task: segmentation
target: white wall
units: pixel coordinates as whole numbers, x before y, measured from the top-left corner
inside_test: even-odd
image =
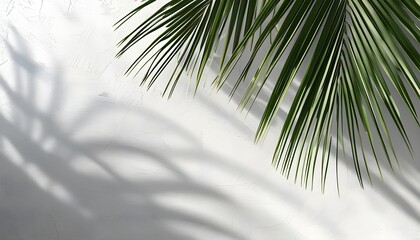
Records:
[[[281,123],[281,119],[276,122],[272,132],[262,146],[255,146],[252,141],[257,122],[257,114],[246,115],[237,112],[235,103],[227,105],[226,93],[213,93],[208,83],[194,99],[185,82],[170,101],[160,98],[162,87],[157,86],[149,91],[138,87],[139,80],[122,75],[131,58],[115,59],[115,44],[123,34],[113,32],[112,25],[117,19],[139,3],[128,0],[2,0],[0,26],[0,175],[0,240],[32,239],[37,240],[194,239],[420,239],[420,200],[419,128],[409,121],[409,133],[417,152],[413,162],[405,152],[401,154],[402,168],[393,176],[386,172],[385,184],[375,179],[375,186],[361,190],[351,169],[342,168],[340,177],[341,197],[337,195],[333,170],[324,196],[317,189],[312,192],[292,183],[273,170],[270,164],[272,152]]]

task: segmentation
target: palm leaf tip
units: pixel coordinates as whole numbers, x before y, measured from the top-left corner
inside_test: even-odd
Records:
[[[144,69],[142,83],[150,87],[155,82],[170,63],[175,62],[173,73],[167,83],[164,94],[171,95],[184,72],[195,73],[197,87],[200,83],[204,71],[215,52],[219,51],[221,57],[219,77],[214,82],[219,89],[232,79],[230,74],[234,71],[240,72],[231,90],[231,94],[243,94],[240,109],[252,107],[262,90],[266,88],[268,79],[275,79],[274,88],[270,89],[270,95],[256,133],[256,140],[262,140],[269,131],[269,127],[276,116],[282,101],[299,71],[304,73],[280,133],[278,143],[274,151],[273,164],[285,177],[294,176],[295,182],[299,179],[304,187],[313,187],[315,178],[321,179],[321,190],[325,187],[331,156],[335,155],[336,163],[345,158],[351,159],[356,176],[362,187],[366,176],[371,183],[374,167],[380,176],[385,168],[393,171],[399,164],[394,144],[400,138],[412,155],[413,147],[399,108],[405,107],[419,127],[416,107],[420,100],[419,79],[419,15],[420,9],[417,3],[409,0],[393,1],[361,0],[299,1],[281,0],[248,1],[234,0],[170,0],[133,29],[120,43],[119,57],[153,34],[152,41],[127,70],[128,74]],[[147,0],[116,23],[117,28],[127,24],[130,19],[154,4],[154,0]],[[248,58],[243,54],[248,45],[252,47]],[[247,84],[246,90],[240,93],[238,85]],[[245,60],[246,64],[240,69],[238,62]],[[400,136],[391,136],[394,128]],[[226,36],[224,40],[219,40],[222,33]],[[269,47],[263,47],[269,41]]]

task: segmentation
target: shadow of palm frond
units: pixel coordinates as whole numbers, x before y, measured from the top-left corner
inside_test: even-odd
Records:
[[[12,64],[10,75],[0,74],[0,90],[11,109],[0,114],[0,190],[1,194],[0,213],[2,219],[8,219],[0,222],[0,238],[5,239],[15,239],[29,237],[36,239],[45,239],[49,237],[64,239],[152,239],[196,239],[187,231],[181,229],[184,224],[230,239],[248,239],[242,233],[234,231],[213,220],[209,220],[191,211],[166,204],[162,200],[177,202],[193,197],[228,206],[234,207],[234,201],[222,193],[206,185],[195,181],[189,177],[185,170],[171,162],[156,149],[113,139],[101,138],[94,140],[77,140],[73,137],[77,132],[89,130],[89,120],[100,121],[100,112],[105,110],[108,114],[118,110],[98,107],[94,104],[80,115],[76,115],[68,128],[59,119],[67,104],[73,104],[66,96],[66,91],[62,85],[64,73],[60,71],[58,64],[52,69],[45,68],[34,59],[26,41],[17,30],[11,27],[14,43],[6,43]],[[123,166],[131,162],[130,172],[138,171],[141,178],[134,181],[128,177],[116,166]],[[159,121],[159,115],[144,111],[138,113],[150,121]],[[184,136],[189,142],[195,142],[184,129],[177,129],[178,134]],[[142,164],[146,164],[145,169],[141,169]],[[165,173],[162,178],[158,173]]]
[[[68,74],[61,69],[59,61],[51,56],[47,64],[38,61],[25,36],[16,28],[10,26],[9,41],[5,42],[9,55],[9,61],[0,75],[0,95],[3,107],[0,112],[0,239],[7,239],[169,239],[197,239],[212,236],[216,239],[253,239],[251,232],[261,215],[247,208],[246,201],[241,203],[223,190],[206,173],[210,170],[234,176],[262,186],[266,192],[275,193],[275,197],[295,209],[301,207],[302,203],[265,179],[217,154],[204,149],[199,139],[188,130],[166,118],[157,111],[146,107],[134,107],[108,101],[92,100],[74,112],[73,108],[81,102],[72,95],[67,81]],[[136,132],[129,136],[120,136],[115,125],[125,125],[124,118],[109,118],[128,115],[144,123],[152,123],[159,126],[160,130],[147,132],[158,142],[149,142],[151,138],[143,132]],[[285,239],[300,236],[286,222],[280,221],[270,213],[265,213],[265,221],[277,222],[274,231],[281,231]],[[159,140],[168,134],[172,134],[188,144],[186,148],[172,147]],[[103,124],[108,134],[101,133]],[[241,228],[245,225],[250,228],[245,231]],[[212,111],[218,109],[214,106],[209,106]],[[242,125],[241,130],[248,130]],[[223,211],[228,217],[224,218]],[[239,223],[232,223],[233,219]]]

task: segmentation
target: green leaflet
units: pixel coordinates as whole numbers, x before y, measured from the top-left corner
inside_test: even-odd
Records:
[[[286,0],[168,0],[161,8],[154,12],[120,41],[117,57],[124,55],[134,46],[153,35],[152,41],[128,68],[127,74],[137,74],[141,68],[146,70],[140,81],[150,87],[173,60],[176,64],[172,75],[168,80],[164,93],[170,97],[179,81],[188,73],[194,76],[198,87],[206,69],[216,51],[221,54],[219,73],[213,84],[218,89],[224,87],[225,83],[232,80],[231,73],[236,70],[240,73],[233,85],[230,95],[241,94],[240,109],[251,108],[270,78],[276,80],[256,133],[256,141],[263,140],[286,94],[299,71],[304,73],[289,111],[285,119],[273,157],[273,166],[288,179],[292,174],[305,188],[314,186],[314,180],[318,174],[324,192],[332,154],[335,154],[336,174],[338,188],[338,159],[351,159],[360,185],[364,186],[365,176],[372,184],[372,165],[376,168],[381,177],[384,167],[392,171],[398,164],[398,157],[394,149],[394,141],[402,140],[411,154],[413,149],[398,108],[404,107],[408,109],[414,121],[419,125],[416,107],[420,100],[419,75],[420,59],[418,50],[420,37],[419,24],[420,8],[417,1],[403,0],[398,1],[384,0],[304,0],[300,1]],[[146,0],[115,24],[116,28],[124,27],[133,16],[140,14],[154,4],[156,0]],[[396,128],[400,136],[391,136],[390,128]],[[241,84],[247,84],[245,92],[237,92]],[[245,59],[246,65],[239,69],[237,63]],[[383,164],[379,158],[383,154],[388,165]],[[244,53],[250,47],[249,57],[244,59]],[[266,43],[270,43],[268,48],[261,47]],[[257,56],[263,56],[261,61],[257,61]],[[222,34],[226,39],[220,42]],[[397,106],[397,99],[403,103]],[[351,143],[348,148],[345,142]]]

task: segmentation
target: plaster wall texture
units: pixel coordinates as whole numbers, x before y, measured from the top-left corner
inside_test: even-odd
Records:
[[[368,186],[362,191],[351,168],[342,163],[340,171],[341,197],[336,194],[334,170],[330,172],[326,194],[321,194],[317,186],[313,192],[285,179],[270,166],[271,156],[282,122],[281,112],[264,144],[258,145],[253,144],[253,135],[258,123],[258,107],[247,115],[236,111],[235,100],[228,104],[227,94],[222,91],[215,94],[208,81],[200,87],[195,98],[188,80],[181,83],[170,101],[161,97],[163,86],[158,84],[148,91],[138,85],[140,80],[124,76],[125,69],[135,56],[136,51],[121,59],[115,59],[116,44],[126,30],[113,32],[112,24],[140,2],[125,0],[1,0],[0,6],[0,240],[67,240],[212,239],[324,239],[420,239],[420,200],[419,128],[408,120],[409,134],[416,149],[414,161],[404,151],[400,155],[401,169],[393,175],[385,170],[385,184],[374,175],[374,187]],[[207,75],[212,78],[211,67]],[[282,111],[287,111],[287,102]]]

